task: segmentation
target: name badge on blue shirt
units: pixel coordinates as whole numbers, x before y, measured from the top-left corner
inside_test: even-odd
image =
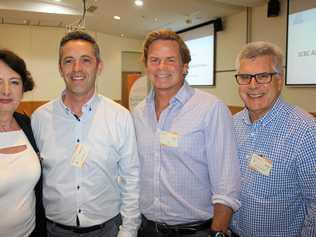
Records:
[[[176,133],[175,132],[161,131],[160,134],[160,144],[165,146],[172,147],[178,147],[178,139],[179,135]]]
[[[249,168],[258,172],[266,176],[269,176],[272,168],[272,160],[270,160],[261,155],[255,154],[256,153],[252,154],[249,164]]]

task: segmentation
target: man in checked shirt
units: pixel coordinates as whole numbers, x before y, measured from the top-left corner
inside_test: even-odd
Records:
[[[247,45],[242,49],[236,61],[236,80],[239,85],[239,94],[245,105],[245,109],[235,115],[233,121],[236,135],[241,166],[241,208],[234,215],[231,227],[233,231],[243,237],[290,237],[294,236],[315,237],[316,233],[316,121],[312,116],[296,106],[291,105],[285,102],[280,95],[284,82],[283,56],[281,50],[276,46],[267,42],[255,42]]]

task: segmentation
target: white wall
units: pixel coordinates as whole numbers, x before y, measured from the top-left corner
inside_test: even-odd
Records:
[[[40,27],[29,26],[7,25],[0,25],[0,47],[10,49],[22,57],[26,62],[28,68],[32,74],[36,84],[36,87],[33,91],[25,93],[24,100],[50,100],[58,96],[64,88],[64,83],[59,74],[58,67],[58,50],[60,40],[65,33],[65,29],[60,28]],[[102,33],[88,32],[95,37],[100,47],[102,60],[104,61],[104,69],[97,81],[97,88],[98,92],[116,100],[121,100],[121,60],[122,51],[140,51],[142,40],[126,39],[118,37],[106,35]]]

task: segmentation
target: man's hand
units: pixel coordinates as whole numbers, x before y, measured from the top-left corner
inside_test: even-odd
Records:
[[[216,231],[225,232],[223,233],[227,234],[228,228],[233,214],[233,210],[229,207],[228,207],[223,204],[217,203],[215,204],[214,205],[214,214],[212,220],[211,230]]]

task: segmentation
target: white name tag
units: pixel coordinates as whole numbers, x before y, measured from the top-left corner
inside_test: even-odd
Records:
[[[75,150],[72,156],[71,163],[74,166],[80,168],[82,168],[88,156],[88,148],[85,146],[81,144],[77,144],[75,148]]]
[[[258,172],[266,176],[269,176],[272,168],[272,160],[267,159],[264,157],[260,155],[254,154],[252,154],[249,164],[249,168]]]
[[[160,134],[160,144],[165,146],[172,147],[178,147],[178,139],[179,135],[177,133],[173,132],[161,131]]]

